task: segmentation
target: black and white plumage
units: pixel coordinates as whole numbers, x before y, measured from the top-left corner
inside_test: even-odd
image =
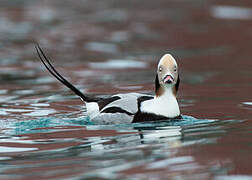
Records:
[[[86,104],[87,112],[88,117],[95,123],[102,124],[129,123],[161,120],[174,119],[181,119],[180,111],[176,96],[178,89],[180,81],[178,71],[178,66],[174,58],[169,54],[165,54],[160,60],[158,64],[156,77],[155,82],[155,96],[145,94],[135,93],[117,94],[107,98],[94,97],[86,96],[57,72],[48,59],[45,54],[42,50],[38,44],[35,47],[39,57],[41,61],[49,72],[57,79],[63,84],[73,91],[77,95],[81,98],[82,101]]]

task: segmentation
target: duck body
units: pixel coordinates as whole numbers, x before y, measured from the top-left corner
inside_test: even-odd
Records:
[[[161,98],[146,94],[136,93],[129,93],[125,94],[118,94],[114,95],[109,98],[98,100],[100,101],[94,102],[86,103],[87,113],[88,117],[90,118],[92,122],[97,123],[107,124],[122,123],[130,123],[141,122],[162,120],[173,119],[180,119],[180,112],[178,104],[176,98],[167,94],[167,98],[165,102],[163,98]]]
[[[133,93],[119,94],[113,95],[107,98],[100,98],[87,96],[82,93],[62,76],[60,75],[52,65],[49,60],[45,55],[41,48],[37,44],[36,49],[40,59],[49,72],[57,79],[71,90],[80,97],[82,101],[86,104],[87,114],[91,121],[97,124],[108,124],[131,123],[162,120],[181,119],[180,111],[176,96],[180,81],[177,71],[177,65],[175,60],[172,56],[168,54],[163,56],[159,62],[155,82],[155,96],[151,95],[138,93]]]

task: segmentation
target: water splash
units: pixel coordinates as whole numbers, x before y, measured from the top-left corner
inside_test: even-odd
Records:
[[[191,116],[183,115],[183,119],[178,121],[164,121],[148,123],[140,123],[126,124],[106,125],[102,125],[94,124],[89,118],[85,116],[76,118],[65,118],[45,117],[27,121],[19,121],[8,125],[8,133],[12,135],[17,135],[29,133],[45,132],[54,131],[51,129],[45,129],[41,130],[41,128],[55,127],[60,126],[60,127],[69,126],[81,126],[86,127],[90,130],[107,129],[125,130],[140,129],[150,129],[162,129],[165,127],[176,127],[180,126],[183,127],[191,125],[203,124],[207,124],[217,122],[217,120],[199,119],[197,119]]]

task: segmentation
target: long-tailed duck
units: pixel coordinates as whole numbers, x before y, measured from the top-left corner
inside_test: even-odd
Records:
[[[77,95],[81,98],[81,99],[86,105],[87,110],[87,114],[91,121],[97,123],[109,124],[122,123],[130,123],[151,121],[164,120],[169,120],[181,119],[180,111],[176,96],[179,86],[180,80],[178,72],[178,66],[175,59],[169,54],[165,54],[160,60],[158,64],[156,75],[155,84],[155,96],[145,94],[135,93],[119,94],[113,95],[108,98],[93,97],[85,95],[73,85],[58,73],[51,63],[42,50],[38,44],[35,47],[39,57],[41,61],[49,72],[57,79],[63,84],[73,91]]]

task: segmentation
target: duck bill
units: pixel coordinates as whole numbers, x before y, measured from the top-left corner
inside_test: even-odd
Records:
[[[171,75],[170,74],[166,75],[163,79],[163,82],[166,84],[172,84],[174,81],[174,77]]]

